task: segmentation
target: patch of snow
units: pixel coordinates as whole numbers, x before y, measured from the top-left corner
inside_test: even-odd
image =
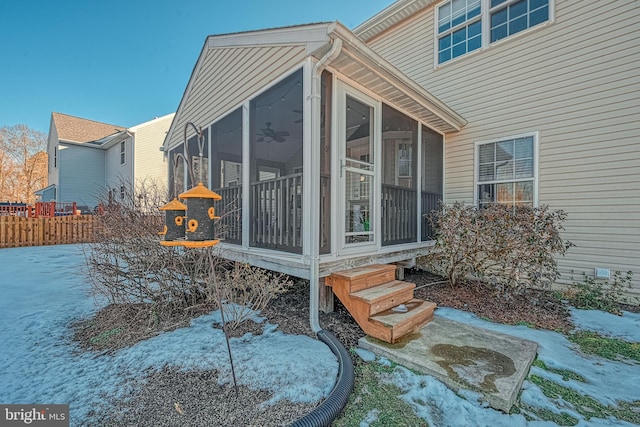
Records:
[[[81,247],[77,245],[5,249],[0,250],[0,275],[3,279],[0,285],[0,324],[4,325],[0,338],[3,344],[0,354],[0,403],[70,403],[72,424],[85,424],[90,418],[90,411],[107,396],[117,396],[129,390],[131,379],[143,377],[148,369],[159,369],[166,365],[190,369],[215,369],[219,371],[219,380],[223,383],[232,382],[228,355],[223,332],[211,326],[220,320],[220,313],[216,312],[194,319],[189,327],[162,334],[110,355],[98,355],[81,351],[71,339],[70,323],[90,315],[97,309],[88,294],[89,286],[78,272],[85,265]],[[296,402],[316,402],[328,395],[334,384],[338,369],[336,358],[326,345],[307,336],[287,335],[277,330],[277,326],[267,324],[262,335],[248,339],[244,337],[230,339],[238,382],[253,389],[265,389],[274,392],[270,404],[284,398]]]
[[[581,354],[574,345],[559,333],[518,326],[501,325],[485,321],[470,313],[446,308],[439,308],[437,314],[446,318],[537,342],[540,346],[538,356],[548,367],[571,370],[590,380],[587,384],[574,380],[564,381],[559,375],[533,366],[532,373],[591,397],[604,404],[613,405],[620,401],[633,401],[638,399],[637,386],[640,381],[640,367],[636,364],[617,362]],[[432,376],[416,374],[399,365],[390,375],[382,376],[402,390],[401,398],[409,404],[417,414],[431,425],[444,426],[536,426],[556,426],[552,422],[540,420],[535,414],[525,409],[523,414],[508,414],[486,407],[479,394],[469,391],[454,392]],[[621,420],[592,418],[587,420],[568,403],[561,399],[551,399],[544,395],[541,389],[532,382],[525,380],[520,401],[529,407],[558,414],[564,413],[577,419],[579,427],[596,426],[630,426],[634,425]],[[527,420],[524,413],[532,419]]]
[[[578,330],[585,330],[594,331],[607,336],[619,338],[632,342],[640,342],[640,313],[635,313],[624,311],[622,316],[615,315],[607,312],[596,310],[583,310],[571,308],[570,311],[573,322]]]
[[[372,362],[376,360],[376,355],[372,352],[368,350],[364,349],[358,347],[354,350],[359,357],[365,362]]]
[[[637,386],[640,382],[640,368],[639,364],[618,362],[594,356],[582,354],[576,345],[567,340],[562,334],[551,331],[535,329],[524,326],[515,326],[498,324],[483,320],[472,314],[448,308],[439,308],[437,314],[443,317],[502,333],[534,341],[539,344],[538,359],[544,362],[549,368],[565,369],[576,373],[589,380],[588,384],[573,380],[567,381],[560,380],[560,384],[571,388],[582,394],[587,395],[605,405],[614,405],[619,401],[635,401],[639,398]],[[551,377],[551,373],[545,372],[546,377]]]
[[[370,425],[378,420],[380,412],[378,409],[371,409],[366,415],[364,419],[360,422],[359,427],[369,427]]]

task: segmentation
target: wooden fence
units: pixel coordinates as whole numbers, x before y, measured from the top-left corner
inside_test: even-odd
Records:
[[[80,243],[85,243],[93,241],[96,221],[93,216],[80,215],[82,216],[64,216],[49,218],[32,218],[16,216],[0,216],[0,248],[49,245]]]

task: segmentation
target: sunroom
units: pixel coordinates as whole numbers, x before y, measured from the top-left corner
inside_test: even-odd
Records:
[[[444,134],[461,129],[465,120],[370,49],[342,24],[334,22],[208,37],[197,62],[163,147],[169,159],[169,190],[173,197],[201,182],[221,196],[215,211],[221,218],[216,224],[216,234],[222,241],[216,248],[221,256],[318,282],[335,271],[366,264],[410,262],[432,245],[432,231],[425,215],[432,211],[443,197]]]

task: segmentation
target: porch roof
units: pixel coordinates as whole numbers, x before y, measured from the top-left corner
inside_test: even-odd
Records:
[[[295,46],[303,48],[302,55],[318,60],[330,50],[334,41],[338,39],[342,40],[342,47],[337,57],[328,64],[333,69],[374,92],[390,103],[412,115],[437,130],[444,133],[457,131],[467,124],[466,120],[443,102],[406,76],[398,69],[368,46],[355,34],[342,24],[336,21],[260,30],[209,36],[205,42],[164,143],[164,149],[170,148],[173,135],[183,135],[177,131],[186,122],[182,116],[197,78],[203,73],[210,72],[203,70],[208,51],[219,49],[244,52],[257,47],[281,47],[283,51]],[[212,120],[218,113],[203,121]]]
[[[330,63],[331,67],[409,113],[443,133],[458,131],[466,124],[466,120],[443,102],[406,76],[398,69],[369,47],[351,31],[337,21],[328,25],[327,34],[331,39],[342,39],[342,48],[339,55]],[[329,44],[312,54],[318,59],[328,51]]]

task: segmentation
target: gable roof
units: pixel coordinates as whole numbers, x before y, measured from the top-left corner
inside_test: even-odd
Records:
[[[55,112],[52,112],[52,120],[57,132],[59,140],[80,143],[92,142],[126,130],[125,127],[104,123]]]
[[[353,32],[364,41],[368,42],[383,32],[408,18],[423,9],[437,2],[437,0],[397,0],[386,8],[356,27]]]
[[[215,69],[229,66],[229,58],[238,57],[236,63],[244,66],[243,72],[248,75],[246,64],[260,63],[261,58],[255,49],[261,47],[272,47],[283,50],[297,48],[294,60],[301,66],[305,57],[315,63],[337,47],[327,68],[334,70],[365,87],[374,88],[376,93],[391,104],[412,115],[443,133],[457,131],[466,124],[466,120],[421,86],[410,79],[388,61],[374,51],[342,24],[337,22],[312,24],[213,36],[207,38],[192,73],[163,146],[168,149],[182,137],[180,130],[187,124],[186,113],[203,112],[202,117],[197,118],[204,123],[209,123],[220,114],[217,110],[213,115],[211,105],[205,104],[211,100],[190,99],[197,80],[200,87],[204,87],[204,79],[222,85],[221,72],[227,77],[235,78],[226,68]],[[225,60],[208,63],[216,56],[207,54],[217,50],[224,53]],[[225,97],[224,101],[237,107],[244,93],[240,93],[237,100]],[[207,87],[208,93],[217,93],[217,88]],[[273,56],[281,59],[282,54]]]

